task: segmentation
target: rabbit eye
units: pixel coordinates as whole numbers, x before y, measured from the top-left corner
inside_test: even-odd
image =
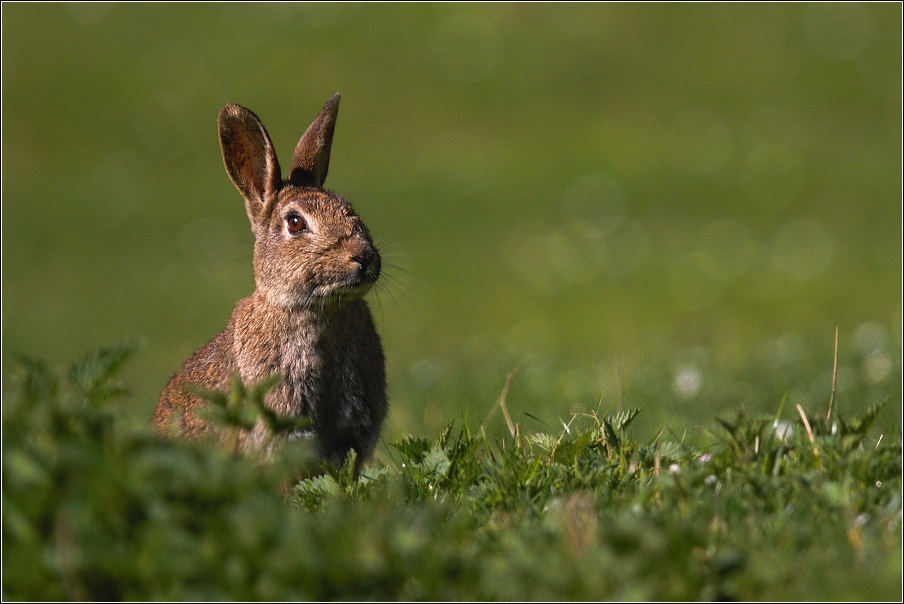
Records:
[[[303,218],[297,214],[294,213],[287,216],[286,220],[289,232],[295,234],[307,231],[307,227],[305,222]]]

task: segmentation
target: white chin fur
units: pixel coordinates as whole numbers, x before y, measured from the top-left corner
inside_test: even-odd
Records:
[[[300,295],[296,292],[291,292],[268,290],[264,292],[266,298],[269,303],[284,308],[293,308],[302,307],[313,308],[331,304],[345,300],[352,300],[363,296],[373,287],[370,282],[357,287],[335,286],[328,288],[317,288],[312,295]]]

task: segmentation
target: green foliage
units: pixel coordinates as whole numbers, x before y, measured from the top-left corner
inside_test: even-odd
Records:
[[[234,374],[230,381],[230,388],[228,392],[208,389],[198,384],[188,384],[185,388],[212,403],[203,412],[208,420],[226,430],[228,450],[239,453],[239,430],[251,431],[260,420],[266,430],[268,440],[263,447],[268,450],[276,436],[285,436],[309,428],[311,424],[310,418],[303,416],[283,416],[278,414],[264,404],[264,395],[281,381],[282,376],[278,374],[266,376],[246,388],[238,375]]]
[[[69,373],[69,380],[82,394],[89,405],[97,407],[107,400],[128,394],[127,390],[124,385],[114,379],[116,374],[136,350],[137,344],[133,342],[126,342],[118,345],[102,348],[86,357],[72,366]]]
[[[385,484],[382,478],[387,473],[387,468],[374,468],[366,470],[358,476],[355,475],[356,455],[355,451],[351,450],[341,468],[336,468],[325,462],[320,462],[325,473],[301,481],[294,486],[289,498],[289,502],[297,507],[312,511],[321,509],[325,503],[335,496],[340,495],[349,500],[368,500]]]
[[[742,414],[717,420],[705,433],[710,443],[703,452],[675,434],[639,444],[628,430],[638,410],[615,414],[576,413],[559,432],[524,433],[517,423],[505,438],[494,438],[462,421],[451,423],[434,439],[408,436],[392,444],[394,464],[355,474],[356,456],[290,486],[304,455],[284,439],[274,439],[268,462],[253,454],[238,456],[213,444],[170,442],[148,431],[121,427],[122,411],[109,402],[124,390],[114,379],[131,347],[105,349],[73,367],[64,386],[43,362],[19,358],[15,386],[3,399],[3,594],[9,599],[533,599],[899,599],[901,595],[902,440],[900,431],[871,434],[877,408],[853,418],[835,417],[833,427],[812,417],[793,424]],[[269,379],[247,387],[235,379],[228,393],[204,392],[225,425],[239,428],[260,417]],[[268,422],[271,435],[294,429],[281,417]]]

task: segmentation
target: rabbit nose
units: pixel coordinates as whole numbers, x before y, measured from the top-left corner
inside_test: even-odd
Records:
[[[374,249],[365,249],[352,257],[352,262],[357,265],[356,276],[359,281],[375,283],[379,276],[381,268],[381,260],[379,255]]]

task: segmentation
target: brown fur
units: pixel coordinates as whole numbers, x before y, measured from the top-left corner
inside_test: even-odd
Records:
[[[310,415],[313,435],[322,458],[339,466],[350,449],[356,450],[359,465],[372,456],[387,409],[384,355],[368,305],[362,297],[379,278],[381,259],[365,226],[347,200],[322,189],[327,170],[339,99],[338,93],[331,98],[296,146],[288,181],[283,181],[271,141],[259,119],[250,111],[234,104],[225,106],[219,116],[220,140],[227,172],[242,195],[255,237],[254,256],[255,292],[238,303],[224,331],[192,355],[168,383],[159,400],[153,423],[162,431],[172,426],[185,437],[196,438],[214,433],[210,424],[195,413],[208,403],[183,389],[186,383],[198,383],[208,388],[225,389],[235,372],[248,384],[273,373],[281,373],[285,379],[269,394],[265,404],[284,415]],[[244,441],[245,445],[260,445],[265,434],[260,423]],[[305,231],[294,234],[288,229],[293,217],[305,224]]]

